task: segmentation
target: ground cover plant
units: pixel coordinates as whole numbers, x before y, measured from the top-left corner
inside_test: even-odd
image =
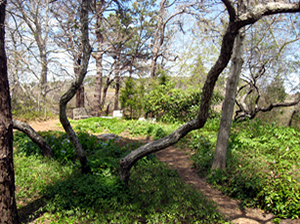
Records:
[[[111,119],[95,117],[94,118],[84,119],[86,120],[70,121],[74,126],[75,131],[88,132],[95,134],[96,133],[110,133],[118,135],[124,132],[128,133],[131,136],[135,137],[139,136],[144,137],[151,137],[154,139],[158,139],[164,137],[172,132],[181,125],[178,123],[173,124],[157,123],[143,121],[133,120],[126,120],[115,118]]]
[[[280,218],[300,218],[300,150],[299,142],[300,133],[292,128],[277,126],[274,122],[273,124],[263,123],[259,120],[243,123],[233,125],[228,150],[226,171],[218,171],[210,172],[210,168],[213,160],[213,156],[217,138],[217,122],[210,120],[203,131],[196,131],[191,140],[190,147],[197,151],[193,156],[194,163],[199,171],[199,175],[208,176],[207,181],[216,186],[226,194],[232,197],[243,200],[244,205],[260,207],[275,214]]]
[[[16,173],[16,197],[21,220],[26,223],[36,219],[38,223],[162,223],[222,223],[222,217],[211,203],[205,199],[201,193],[184,184],[179,178],[176,170],[171,170],[156,159],[155,155],[150,155],[137,163],[132,170],[132,176],[129,189],[118,180],[118,160],[131,150],[139,147],[141,143],[131,140],[124,139],[119,142],[112,140],[103,141],[86,132],[77,132],[78,136],[87,154],[92,173],[87,175],[80,174],[79,165],[75,153],[65,133],[54,131],[39,133],[46,139],[53,149],[54,157],[53,161],[42,157],[40,150],[22,133],[14,132],[14,145],[15,149],[14,158]],[[124,122],[120,119],[117,123]]]
[[[260,119],[246,122],[233,124],[228,149],[226,172],[218,171],[211,173],[210,170],[214,156],[214,151],[217,139],[220,120],[216,118],[208,121],[203,129],[195,131],[190,134],[184,139],[178,143],[182,147],[188,147],[196,151],[192,158],[200,176],[207,176],[207,181],[217,187],[229,196],[242,200],[244,205],[258,207],[271,212],[281,218],[300,218],[300,165],[299,161],[300,151],[299,142],[300,133],[295,129],[262,122]],[[131,121],[115,120],[114,126],[121,126],[125,123],[123,131],[127,131],[134,136],[140,135],[145,136],[162,137],[176,129],[176,124],[151,123],[147,123],[140,121]],[[105,127],[113,122],[102,121]]]

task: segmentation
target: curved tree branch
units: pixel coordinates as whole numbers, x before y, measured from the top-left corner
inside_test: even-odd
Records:
[[[23,132],[24,133],[42,150],[43,156],[47,156],[49,158],[53,158],[53,155],[51,147],[49,145],[45,139],[43,138],[29,125],[27,123],[16,120],[13,120],[13,128]]]
[[[88,34],[88,0],[82,0],[82,5],[80,18],[81,24],[81,34],[82,58],[79,70],[79,75],[65,94],[61,97],[59,105],[60,110],[59,113],[60,120],[64,128],[67,133],[70,140],[73,145],[81,163],[83,173],[88,173],[90,170],[87,163],[87,159],[84,151],[77,137],[68,120],[66,113],[66,108],[67,104],[74,96],[81,85],[86,74],[89,60],[92,49],[89,43]]]

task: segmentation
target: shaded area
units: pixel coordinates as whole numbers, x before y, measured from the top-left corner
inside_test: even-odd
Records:
[[[43,208],[46,204],[46,203],[43,198],[39,198],[39,199],[33,201],[24,206],[19,209],[18,210],[19,218],[21,223],[29,223],[40,217],[45,213],[39,209]]]
[[[201,223],[217,223],[223,218],[216,210],[215,206],[199,192],[186,185],[179,177],[177,171],[169,168],[157,160],[156,156],[152,154],[144,158],[135,165],[132,170],[132,178],[128,189],[118,179],[118,161],[125,154],[140,146],[142,142],[128,138],[123,138],[116,136],[116,140],[104,139],[100,140],[95,136],[84,133],[78,133],[83,146],[87,152],[92,174],[84,175],[79,172],[79,165],[75,158],[71,156],[73,152],[63,133],[55,132],[44,132],[54,150],[55,160],[50,161],[40,156],[37,151],[31,148],[29,141],[21,142],[26,136],[18,136],[19,145],[24,148],[17,149],[16,153],[20,155],[16,165],[22,171],[22,162],[27,161],[26,168],[30,167],[26,174],[41,179],[39,190],[36,194],[41,198],[30,202],[19,209],[23,222],[28,223],[37,219],[44,223],[50,221],[72,223],[88,223],[94,221],[98,223],[131,223],[136,221],[140,223],[148,223],[149,221],[157,223],[194,223],[201,220]],[[57,170],[70,170],[61,176],[49,177],[42,174],[40,169],[49,169],[53,173],[57,172],[48,166],[57,162]],[[24,189],[31,193],[29,182],[35,185],[34,179],[27,179],[26,188],[17,189],[21,194]],[[36,196],[26,194],[19,198],[25,201]],[[27,153],[19,153],[27,150]],[[47,179],[43,185],[43,179]],[[40,159],[38,163],[33,162]]]

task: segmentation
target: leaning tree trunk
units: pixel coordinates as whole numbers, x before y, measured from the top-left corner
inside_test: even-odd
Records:
[[[82,0],[81,15],[80,14],[81,30],[82,35],[81,39],[82,55],[82,59],[79,70],[79,74],[75,81],[72,84],[68,91],[61,97],[59,106],[60,106],[59,116],[62,124],[70,140],[74,147],[81,164],[83,173],[87,173],[91,171],[87,163],[87,158],[85,152],[82,147],[75,133],[70,124],[66,115],[66,106],[68,102],[72,99],[82,84],[87,71],[88,64],[91,52],[91,47],[89,43],[88,34],[88,8],[89,0]]]
[[[23,132],[24,133],[42,150],[43,156],[47,156],[49,158],[53,158],[53,155],[52,150],[47,141],[38,134],[35,131],[31,126],[24,122],[19,121],[17,120],[13,120],[13,128]]]
[[[228,143],[231,125],[233,113],[235,102],[237,87],[243,63],[242,54],[243,56],[243,50],[244,30],[241,30],[235,39],[235,43],[233,51],[233,55],[230,73],[230,76],[227,81],[225,97],[223,104],[221,121],[219,129],[218,136],[214,158],[212,166],[212,170],[217,169],[225,170],[226,166],[226,159]],[[238,9],[240,12],[244,12],[244,5],[243,0],[239,0],[239,5]]]
[[[131,167],[141,158],[150,154],[156,152],[176,143],[188,133],[193,130],[198,129],[203,127],[207,120],[214,87],[219,76],[227,65],[231,57],[233,47],[235,38],[238,34],[240,29],[259,20],[263,16],[284,12],[296,12],[300,11],[300,5],[297,3],[268,3],[263,5],[261,4],[255,6],[251,13],[244,13],[243,15],[237,16],[236,10],[232,2],[227,0],[223,0],[229,14],[230,19],[225,33],[223,37],[220,54],[216,62],[208,73],[204,86],[203,85],[200,107],[197,119],[191,121],[185,124],[168,136],[143,146],[133,151],[119,161],[119,169],[120,179],[124,181],[127,185],[129,180],[130,172]]]
[[[18,215],[15,198],[15,179],[14,175],[13,152],[13,127],[12,122],[11,103],[7,71],[7,61],[4,44],[5,38],[5,31],[4,27],[5,15],[6,0],[0,2],[0,223],[18,224],[19,220]]]

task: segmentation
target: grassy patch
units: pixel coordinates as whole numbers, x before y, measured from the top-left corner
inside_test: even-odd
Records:
[[[74,121],[70,122],[74,125],[75,130],[79,132],[102,133],[104,132],[107,133],[119,134],[123,132],[127,132],[132,136],[152,137],[154,139],[158,139],[164,137],[172,132],[181,125],[177,124],[167,124],[159,122],[155,123],[148,122],[135,120],[126,120],[115,118],[111,119],[103,118],[94,118],[90,118],[83,120]]]
[[[19,212],[22,222],[26,223],[35,220],[39,223],[159,223],[222,223],[222,216],[216,212],[214,205],[207,201],[200,192],[195,191],[181,181],[176,170],[170,170],[156,159],[155,155],[150,155],[137,163],[132,170],[132,176],[129,188],[125,187],[118,177],[118,162],[125,154],[141,145],[139,142],[123,139],[126,142],[102,141],[87,133],[79,132],[78,136],[87,153],[89,162],[93,173],[83,176],[79,171],[79,165],[73,149],[64,133],[58,132],[41,132],[40,134],[45,137],[53,149],[55,159],[51,160],[42,157],[39,149],[22,133],[16,132],[14,145],[16,149],[14,154],[16,174],[16,182],[17,188],[16,195]]]

